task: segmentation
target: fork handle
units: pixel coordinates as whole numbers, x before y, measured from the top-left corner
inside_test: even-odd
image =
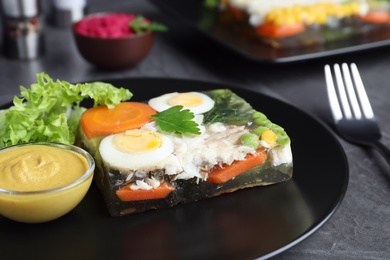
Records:
[[[389,165],[390,165],[390,149],[387,147],[382,143],[378,141],[377,141],[373,143],[373,147],[377,149],[382,155]]]

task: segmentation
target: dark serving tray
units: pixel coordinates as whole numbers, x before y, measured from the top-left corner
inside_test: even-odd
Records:
[[[285,63],[317,58],[359,51],[390,45],[390,27],[382,29],[377,32],[343,39],[330,42],[326,44],[299,48],[293,48],[277,49],[254,40],[243,34],[238,35],[236,31],[230,29],[216,22],[217,10],[212,9],[205,7],[202,0],[163,0],[150,0],[163,11],[171,14],[176,18],[184,22],[186,25],[196,29],[205,35],[216,41],[222,45],[254,61],[269,63]]]

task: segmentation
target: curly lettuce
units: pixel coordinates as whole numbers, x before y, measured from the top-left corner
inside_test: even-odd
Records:
[[[117,88],[110,84],[101,82],[72,84],[68,82],[57,80],[55,81],[47,74],[44,72],[37,74],[37,83],[31,85],[29,89],[22,86],[20,88],[20,97],[14,97],[13,104],[9,109],[0,111],[0,148],[3,147],[22,143],[35,142],[57,142],[71,144],[75,142],[81,116],[86,108],[79,105],[84,99],[92,99],[94,103],[93,106],[106,105],[111,108],[122,101],[128,100],[132,97],[132,93],[128,90],[123,88]]]

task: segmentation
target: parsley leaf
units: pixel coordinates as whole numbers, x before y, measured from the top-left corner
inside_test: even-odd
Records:
[[[186,133],[197,134],[201,134],[200,130],[197,123],[193,120],[195,115],[188,109],[182,110],[184,106],[177,105],[179,106],[174,106],[170,108],[160,112],[152,116],[156,123],[160,128],[162,130],[166,132],[175,132],[183,134]]]
[[[129,23],[129,26],[138,34],[142,33],[145,31],[166,31],[167,29],[167,27],[166,26],[159,23],[154,22],[150,22],[143,17],[144,16],[138,15],[134,20]]]

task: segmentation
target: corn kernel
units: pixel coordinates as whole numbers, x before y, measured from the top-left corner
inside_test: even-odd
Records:
[[[277,140],[277,136],[272,130],[266,129],[268,130],[264,130],[261,136],[261,140],[262,140],[268,143],[271,147],[275,146]]]
[[[322,24],[326,23],[330,17],[342,18],[351,16],[360,12],[361,6],[358,2],[349,2],[341,4],[331,3],[320,3],[307,6],[299,5],[295,5],[288,7],[279,7],[275,8],[265,16],[265,21],[278,25],[290,25],[299,23],[303,22],[310,25],[315,23]]]

